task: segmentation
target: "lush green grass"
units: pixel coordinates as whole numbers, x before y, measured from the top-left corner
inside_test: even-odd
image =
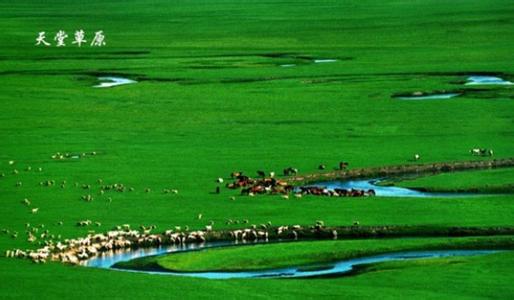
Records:
[[[232,271],[266,269],[327,263],[347,259],[385,253],[403,251],[427,250],[468,249],[509,249],[514,247],[514,237],[505,237],[449,238],[427,238],[368,240],[301,242],[281,243],[275,244],[217,248],[185,253],[180,253],[137,259],[131,261],[118,263],[117,266],[124,268],[131,268],[142,269],[153,266],[175,271],[211,271],[215,270]]]
[[[395,183],[396,185],[405,187],[421,189],[432,191],[448,192],[463,191],[472,191],[486,193],[512,193],[514,190],[514,169],[497,169],[481,171],[458,172],[452,173],[445,173],[434,176],[421,177],[411,180],[405,180]]]
[[[0,227],[21,233],[17,239],[0,234],[0,249],[34,247],[25,241],[25,223],[43,224],[54,234],[73,238],[91,230],[104,231],[117,224],[156,224],[160,230],[176,225],[200,228],[212,219],[220,229],[226,219],[249,219],[251,223],[309,224],[320,218],[330,225],[349,225],[355,220],[367,224],[513,225],[514,205],[510,196],[461,199],[378,199],[340,200],[308,197],[289,201],[273,197],[227,199],[236,192],[222,191],[221,195],[210,194],[215,189],[214,179],[235,170],[279,170],[290,165],[311,173],[320,162],[332,167],[344,159],[356,167],[403,163],[419,152],[424,162],[469,159],[469,147],[493,148],[498,157],[514,156],[511,137],[514,106],[512,87],[489,88],[486,94],[494,99],[483,99],[472,94],[450,100],[415,102],[391,100],[392,93],[420,90],[461,89],[467,72],[503,72],[506,79],[513,79],[512,55],[514,24],[511,17],[514,10],[511,1],[455,0],[451,5],[439,0],[386,2],[382,1],[172,1],[52,1],[24,0],[0,4],[0,171],[8,175],[0,180],[1,202]],[[500,289],[490,294],[472,286],[480,279],[457,277],[484,265],[480,259],[444,275],[445,268],[430,267],[419,280],[412,277],[419,269],[397,271],[365,280],[358,278],[319,282],[216,282],[109,272],[51,264],[42,266],[1,258],[0,289],[2,298],[81,298],[123,296],[167,297],[178,292],[192,298],[212,296],[225,298],[248,297],[361,297],[379,295],[430,298],[446,279],[456,283],[460,297],[483,297],[512,298],[512,289],[500,287],[508,278],[499,277],[507,264],[487,266],[494,273],[481,276],[484,282]],[[38,31],[46,31],[48,41],[59,28],[71,33],[84,28],[90,40],[92,31],[105,30],[108,45],[103,48],[39,48],[34,45]],[[120,73],[141,82],[112,89],[92,89],[96,73],[111,74]],[[53,161],[49,156],[58,151],[88,152],[97,151],[99,155],[74,162]],[[136,188],[134,192],[98,194],[98,177],[106,183],[121,183]],[[335,63],[318,64],[291,56],[276,59],[266,54],[290,53],[318,58],[339,58]],[[77,228],[75,222],[85,219],[102,222],[101,228]],[[66,187],[39,187],[40,180],[67,181]],[[19,202],[28,197],[40,213],[32,214]],[[78,199],[88,192],[96,198],[89,204]],[[90,192],[74,187],[74,183],[94,185]],[[178,188],[179,195],[162,194],[163,188]],[[278,64],[297,63],[296,68],[280,68]],[[406,289],[411,282],[416,290]],[[22,171],[30,165],[33,171]],[[13,176],[13,168],[21,171]]]
[[[94,298],[166,298],[178,296],[185,298],[243,298],[254,299],[273,298],[290,299],[322,297],[333,299],[348,297],[355,299],[369,299],[371,295],[378,295],[384,299],[509,299],[514,293],[512,270],[514,266],[514,256],[511,251],[506,253],[469,258],[455,258],[445,262],[438,260],[431,263],[413,262],[373,265],[378,270],[354,277],[318,280],[209,280],[141,274],[63,266],[55,264],[37,265],[25,261],[1,260],[0,274],[2,274],[1,288],[8,298],[77,298],[81,299]]]

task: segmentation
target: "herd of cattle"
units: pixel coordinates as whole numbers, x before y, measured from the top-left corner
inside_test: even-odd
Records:
[[[346,197],[355,197],[376,196],[375,190],[348,189],[336,188],[332,190],[325,187],[317,186],[303,186],[295,187],[285,180],[275,179],[275,172],[271,172],[267,173],[263,171],[257,171],[257,178],[252,178],[243,174],[243,172],[235,172],[231,173],[232,182],[225,186],[230,189],[241,189],[241,195],[253,196],[257,194],[282,194],[284,198],[288,198],[290,193],[294,193],[297,198],[303,195]],[[473,148],[468,151],[474,156],[493,156],[493,150],[484,148]],[[283,169],[284,177],[297,175],[299,169],[291,167]],[[341,161],[335,169],[342,171],[347,169],[349,164],[348,162]],[[420,154],[414,154],[413,159],[417,161],[421,159]],[[326,165],[320,164],[317,170],[326,170]],[[216,181],[221,184],[224,180],[220,178]],[[220,187],[218,186],[215,191],[220,194]]]
[[[298,189],[299,193],[303,195],[327,196],[338,197],[362,197],[375,196],[376,194],[375,190],[371,189],[366,190],[358,189],[348,189],[336,188],[332,190],[328,189],[324,187],[312,186],[299,186]]]
[[[258,194],[282,194],[284,198],[288,198],[290,193],[294,193],[295,197],[300,197],[303,195],[325,196],[342,197],[358,197],[373,196],[377,193],[372,189],[367,190],[353,189],[347,189],[337,188],[332,190],[325,187],[315,186],[302,186],[296,187],[290,184],[285,180],[275,179],[275,172],[270,172],[267,174],[263,171],[257,171],[258,178],[252,178],[240,172],[235,172],[231,173],[232,181],[225,186],[230,189],[241,189],[241,195],[254,196]],[[283,169],[284,177],[298,174],[298,169],[291,167]],[[348,162],[340,162],[338,166],[338,170],[345,170],[348,166]],[[322,164],[318,166],[318,170],[323,170],[327,167]],[[224,180],[220,178],[216,181],[221,184]],[[219,186],[216,191],[220,193]]]

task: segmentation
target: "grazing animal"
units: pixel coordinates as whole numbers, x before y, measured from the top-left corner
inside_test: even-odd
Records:
[[[493,150],[489,149],[480,149],[480,151],[479,155],[482,156],[493,156]]]
[[[241,171],[237,172],[232,172],[230,175],[232,179],[239,177],[243,175],[243,172]]]
[[[414,160],[416,161],[420,159],[420,155],[419,154],[415,154],[414,156]]]
[[[258,172],[257,170],[257,175],[262,178],[265,178],[266,177],[266,173],[263,171],[259,170]]]
[[[284,176],[297,175],[298,171],[298,169],[291,167],[289,167],[283,170],[283,172]]]
[[[200,212],[200,215],[199,213],[197,219],[200,220],[201,220],[203,216]]]
[[[222,179],[221,177],[217,179],[216,182],[219,183],[223,183],[224,179],[223,181],[223,177]]]
[[[480,155],[481,149],[477,148],[474,148],[469,151],[472,155]]]
[[[33,208],[31,211],[32,214],[34,214],[38,213],[39,209],[40,208]]]
[[[326,168],[327,167],[323,164],[320,164],[318,167],[319,170],[325,170]]]
[[[344,170],[348,167],[349,163],[347,162],[341,161],[343,162],[339,162],[339,170]]]
[[[472,155],[477,156],[493,156],[494,153],[492,149],[478,148],[474,148],[469,151]]]
[[[270,178],[274,178],[275,176],[275,172],[270,172],[269,174]]]

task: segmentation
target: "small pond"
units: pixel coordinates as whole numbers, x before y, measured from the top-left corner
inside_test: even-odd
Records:
[[[98,77],[99,82],[101,83],[92,87],[99,88],[107,88],[112,87],[129,84],[137,83],[138,82],[130,79],[118,77],[112,77],[108,76],[110,77]]]
[[[509,81],[507,81],[499,77],[491,76],[471,76],[467,78],[467,83],[466,81],[465,85],[512,85],[513,83]]]

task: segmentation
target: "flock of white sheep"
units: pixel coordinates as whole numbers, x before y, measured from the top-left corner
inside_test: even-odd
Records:
[[[117,250],[164,245],[172,245],[201,244],[209,240],[231,240],[235,242],[267,242],[271,235],[276,239],[297,239],[306,228],[299,225],[272,227],[268,224],[252,225],[248,228],[225,231],[213,231],[212,225],[207,225],[204,230],[184,231],[179,227],[165,231],[160,234],[151,233],[155,226],[142,226],[140,230],[132,229],[129,224],[125,224],[105,233],[91,233],[84,237],[55,242],[51,240],[47,240],[44,247],[34,250],[27,250],[15,249],[6,251],[5,256],[31,259],[34,263],[44,263],[48,261],[57,261],[70,264],[79,264],[83,261],[104,253],[110,253]],[[308,228],[312,233],[323,229],[324,225],[323,221],[317,221],[315,225]],[[91,220],[79,221],[79,224],[91,224]],[[331,233],[333,238],[337,238],[337,231],[332,229]]]

